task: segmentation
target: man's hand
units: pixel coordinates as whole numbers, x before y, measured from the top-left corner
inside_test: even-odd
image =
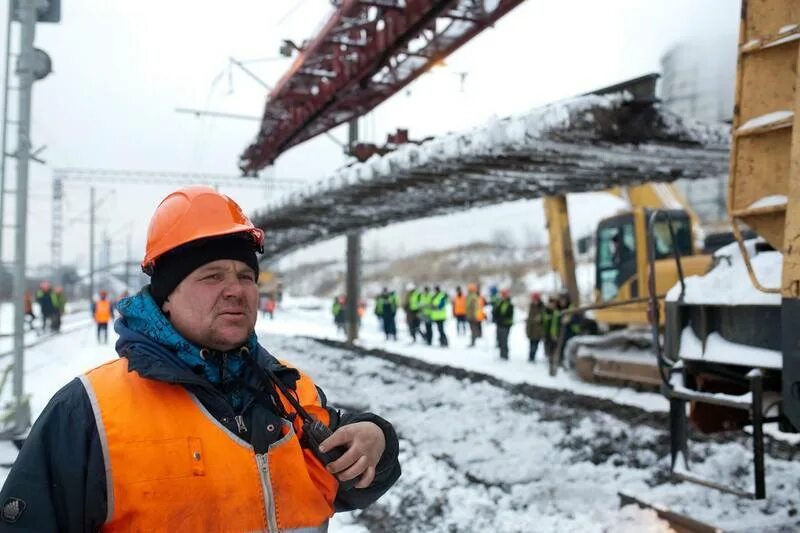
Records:
[[[336,447],[343,446],[347,450],[340,458],[328,464],[326,468],[342,482],[362,476],[354,488],[366,488],[371,484],[375,476],[377,465],[385,449],[385,440],[383,432],[377,425],[371,422],[358,422],[339,427],[332,435],[320,444],[320,450],[324,452]]]

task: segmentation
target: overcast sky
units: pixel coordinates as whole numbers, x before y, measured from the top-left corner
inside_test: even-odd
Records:
[[[204,0],[136,1],[63,0],[61,24],[38,24],[36,44],[52,56],[54,73],[34,86],[33,146],[47,145],[45,166],[33,165],[31,181],[29,263],[41,264],[50,262],[52,169],[68,167],[226,173],[236,174],[238,157],[254,136],[258,123],[218,118],[199,118],[174,112],[175,107],[198,108],[259,116],[267,91],[236,69],[227,76],[228,58],[265,60],[248,64],[268,84],[275,83],[291,63],[277,54],[282,39],[302,40],[313,35],[331,12],[329,0]],[[414,138],[471,128],[495,115],[504,116],[657,70],[661,55],[677,41],[738,32],[739,0],[561,0],[557,2],[529,0],[447,60],[445,69],[426,75],[361,121],[362,139],[382,142],[388,132],[404,126]],[[521,237],[527,228],[542,229],[541,211],[536,202],[517,203],[476,212],[405,224],[365,234],[365,244],[391,242],[408,251],[419,245],[432,246],[489,237],[498,224],[512,228]],[[98,186],[98,198],[106,198],[98,210],[99,230],[114,236],[114,259],[123,259],[127,234],[131,233],[135,258],[141,255],[148,220],[159,200],[175,186],[130,185]],[[324,136],[287,151],[268,174],[298,181],[321,179],[346,162],[339,147]],[[63,262],[88,263],[87,185],[67,185],[65,196],[67,210]],[[297,253],[290,262],[344,253],[340,239]],[[222,188],[251,212],[265,203],[265,192]],[[593,198],[582,201],[610,211],[618,204]],[[483,221],[465,237],[462,220]],[[16,149],[15,129],[10,128],[9,150]],[[13,177],[14,160],[8,160],[9,175]],[[12,92],[11,119],[17,110]],[[333,133],[344,140],[342,128]],[[463,85],[458,73],[467,72]],[[10,255],[10,241],[3,246]]]

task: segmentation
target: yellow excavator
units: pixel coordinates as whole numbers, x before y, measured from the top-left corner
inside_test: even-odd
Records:
[[[711,265],[711,256],[699,253],[702,232],[697,216],[674,186],[666,183],[646,183],[635,187],[616,188],[606,191],[627,201],[630,209],[600,221],[596,230],[595,285],[591,314],[604,336],[584,335],[571,338],[565,354],[581,378],[587,381],[609,381],[655,388],[661,383],[656,362],[652,356],[649,326],[652,319],[647,296],[648,284],[648,249],[652,241],[656,251],[654,267],[656,289],[662,295],[679,281],[679,273],[673,258],[673,249],[677,248],[682,258],[683,276],[705,273]],[[545,214],[548,224],[551,264],[560,277],[574,308],[580,300],[575,275],[575,263],[569,226],[566,198],[562,196],[551,196],[544,199]],[[674,243],[666,219],[655,223],[652,234],[648,235],[647,222],[652,213],[657,210],[669,213],[675,238]],[[553,360],[550,371],[555,371],[561,361]]]
[[[671,292],[666,305],[664,345],[655,344],[663,391],[670,403],[672,470],[675,477],[758,500],[766,495],[764,455],[764,423],[777,423],[784,432],[800,430],[800,238],[800,102],[798,58],[800,54],[800,3],[796,0],[742,1],[728,201],[728,211],[738,244],[718,258],[714,268],[705,276],[685,280]],[[692,472],[688,436],[689,422],[694,428],[707,433],[749,428],[752,435],[754,480],[752,490],[729,486],[714,479],[700,478]],[[743,241],[740,225],[746,225],[760,238]]]

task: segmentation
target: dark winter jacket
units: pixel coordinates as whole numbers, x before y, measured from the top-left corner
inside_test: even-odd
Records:
[[[510,327],[513,325],[514,307],[510,300],[510,299],[505,298],[500,300],[494,308],[493,313],[493,317],[496,323],[499,327]]]
[[[544,322],[547,320],[544,305],[540,302],[532,302],[530,305],[526,325],[526,331],[528,339],[540,339],[544,337],[547,326]]]
[[[45,316],[52,316],[55,312],[55,308],[52,297],[52,290],[50,289],[45,290],[39,289],[36,294],[36,300],[40,307],[41,312]]]
[[[107,480],[101,443],[90,401],[80,380],[75,379],[55,394],[34,425],[0,493],[0,506],[4,506],[14,498],[24,501],[24,510],[15,523],[9,523],[0,511],[0,530],[49,531],[71,532],[99,530],[107,517]],[[266,430],[267,426],[279,428],[278,417],[269,398],[269,389],[247,365],[237,367],[222,363],[226,358],[216,356],[205,359],[212,365],[217,365],[218,384],[214,384],[205,376],[209,369],[187,364],[187,353],[179,354],[180,349],[168,348],[141,331],[132,328],[121,304],[123,317],[115,322],[115,328],[120,337],[116,347],[119,355],[128,359],[129,369],[146,378],[182,386],[195,396],[219,423],[235,434],[251,443],[257,453],[265,453],[269,445],[280,438],[279,429],[271,433]],[[338,511],[367,507],[383,494],[399,478],[398,441],[391,424],[373,414],[343,414],[327,406],[331,416],[331,429],[359,421],[375,422],[383,431],[386,443],[385,451],[377,467],[375,479],[370,487],[338,493],[335,503]],[[293,387],[299,376],[296,370],[286,367],[259,346],[256,355],[257,364],[271,368],[288,386]],[[226,375],[236,371],[239,380],[226,379]],[[237,411],[230,405],[233,398],[241,406]],[[326,405],[324,393],[320,390],[321,404]]]

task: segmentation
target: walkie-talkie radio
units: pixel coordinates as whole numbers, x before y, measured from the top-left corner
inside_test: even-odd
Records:
[[[333,434],[328,426],[308,413],[295,398],[285,385],[269,368],[263,368],[257,365],[265,373],[270,381],[274,383],[293,407],[302,420],[303,443],[322,463],[326,465],[338,459],[345,453],[346,449],[341,446],[330,449],[324,453],[319,447],[322,442]],[[339,489],[343,491],[351,490],[359,480],[360,476],[353,479],[344,481],[339,480]]]

